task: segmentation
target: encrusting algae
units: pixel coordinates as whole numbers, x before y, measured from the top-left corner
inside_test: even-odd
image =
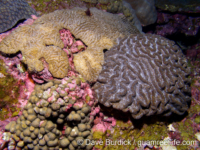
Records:
[[[6,67],[3,61],[4,60],[0,60],[0,120],[4,120],[11,116],[8,115],[11,114],[12,114],[12,118],[13,117],[17,115],[18,115],[19,108],[13,105],[18,103],[19,89],[19,84],[17,80],[13,78],[13,76],[8,73],[5,67]]]

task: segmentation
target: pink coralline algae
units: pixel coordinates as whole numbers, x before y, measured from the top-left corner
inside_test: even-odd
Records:
[[[66,98],[70,97],[74,100],[77,100],[75,99],[80,98],[76,101],[79,103],[75,103],[74,105],[82,105],[82,104],[78,102],[86,101],[89,105],[93,106],[88,102],[93,101],[94,97],[94,93],[91,89],[89,84],[85,82],[86,81],[81,82],[80,77],[78,74],[75,74],[76,77],[79,77],[80,79],[76,78],[78,79],[73,79],[69,76],[61,80],[62,82],[62,84],[67,84],[67,88],[64,88],[64,90],[61,89],[61,87],[59,87],[55,90],[59,93],[63,94],[67,92],[68,93],[67,97],[63,97]],[[50,101],[54,99],[55,98],[51,97],[47,100]],[[87,97],[90,97],[90,100],[87,101]]]
[[[69,63],[71,70],[75,71],[75,68],[73,62],[73,54],[76,53],[80,52],[86,49],[86,47],[83,43],[83,42],[79,40],[75,40],[75,39],[70,31],[66,29],[63,29],[59,31],[61,40],[62,40],[64,44],[64,48],[63,49],[67,54],[69,62]]]
[[[116,124],[116,119],[113,117],[109,117],[105,116],[101,111],[100,113],[100,107],[94,107],[91,112],[90,115],[91,115],[90,118],[95,118],[94,121],[94,125],[92,129],[95,133],[95,131],[99,131],[105,133],[107,129],[108,130],[112,130],[112,129]]]
[[[86,46],[79,40],[76,41],[75,39],[69,30],[65,29],[63,29],[59,31],[60,33],[60,37],[64,44],[64,48],[69,48],[72,53],[75,53],[86,49]]]
[[[20,53],[18,54],[14,57],[10,58],[8,57],[0,56],[0,60],[1,58],[5,63],[8,68],[7,68],[8,73],[10,73],[14,78],[18,80],[18,82],[23,81],[25,83],[24,85],[20,87],[20,95],[19,100],[21,103],[23,100],[21,101],[21,97],[22,98],[28,99],[30,95],[34,88],[34,84],[35,85],[31,78],[29,76],[28,72],[24,70],[23,69],[21,61],[22,57],[22,55]],[[23,104],[22,108],[24,106]]]
[[[187,49],[186,53],[186,57],[192,60],[200,59],[200,44],[196,44],[191,46]]]
[[[200,77],[196,78],[199,79],[195,81],[194,86],[193,85],[191,91],[193,99],[200,105],[200,92],[198,88],[200,88],[200,83],[198,81],[200,78]]]
[[[173,14],[173,15],[168,13],[162,12],[158,12],[158,16],[157,23],[160,25],[156,26],[156,34],[163,36],[171,35],[178,32],[178,33],[182,33],[186,35],[187,36],[192,36],[196,35],[199,29],[200,23],[200,17],[194,17],[183,14]]]

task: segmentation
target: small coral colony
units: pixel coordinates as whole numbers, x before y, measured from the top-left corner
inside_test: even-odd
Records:
[[[118,146],[122,149],[133,149],[137,150],[160,149],[166,150],[173,149],[193,149],[198,148],[200,138],[199,103],[193,100],[193,95],[197,95],[199,91],[194,92],[192,85],[199,87],[199,83],[193,75],[194,71],[191,66],[191,61],[184,55],[182,46],[171,40],[159,35],[144,32],[149,27],[160,19],[162,3],[152,0],[122,0],[90,0],[61,2],[60,0],[44,2],[44,6],[36,1],[28,3],[24,0],[2,0],[0,7],[0,60],[0,102],[0,130],[0,150],[69,150],[81,149],[85,150],[114,149]],[[171,142],[174,140],[182,141],[191,140],[196,141],[184,148]],[[167,145],[147,143],[151,140],[168,141]],[[128,144],[108,144],[108,140],[116,142],[129,140]],[[51,12],[43,13],[41,9],[47,10],[51,7]]]

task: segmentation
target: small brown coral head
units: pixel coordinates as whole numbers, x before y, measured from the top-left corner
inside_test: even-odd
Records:
[[[108,107],[112,106],[113,108],[121,110],[125,112],[130,112],[135,119],[138,119],[145,115],[148,116],[158,114],[162,114],[167,116],[173,113],[181,115],[185,113],[189,107],[191,98],[190,96],[191,92],[190,87],[190,79],[187,78],[190,73],[190,69],[187,65],[187,61],[178,46],[175,45],[173,41],[168,40],[162,37],[155,35],[147,34],[145,35],[133,35],[118,41],[118,45],[105,53],[105,63],[96,84],[94,86],[98,101]]]

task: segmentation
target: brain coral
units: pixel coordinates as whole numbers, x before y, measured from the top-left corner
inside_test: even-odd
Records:
[[[28,69],[32,72],[33,71],[39,72],[43,70],[44,68],[43,64],[41,60],[43,57],[48,64],[48,68],[54,77],[62,78],[63,77],[67,74],[68,70],[68,66],[69,66],[67,54],[60,48],[64,48],[64,45],[62,41],[59,37],[59,31],[57,34],[57,31],[50,27],[46,27],[36,24],[32,24],[34,25],[30,25],[22,26],[13,31],[10,35],[3,39],[1,43],[0,44],[0,51],[1,51],[7,54],[11,54],[16,53],[21,50],[23,57],[23,59],[24,63],[28,65]]]
[[[96,84],[94,86],[98,101],[108,107],[112,106],[113,108],[121,110],[125,112],[130,111],[130,112],[134,118],[138,119],[145,115],[147,116],[155,114],[159,114],[170,115],[172,112],[181,115],[188,109],[190,101],[190,79],[187,78],[190,72],[190,68],[188,68],[186,59],[179,48],[171,41],[159,36],[149,34],[143,35],[142,34],[135,36],[132,35],[127,38],[118,40],[118,45],[105,53],[105,64],[103,67]]]
[[[18,51],[21,51],[25,59],[25,63],[28,64],[29,71],[30,70],[42,71],[44,68],[40,60],[43,56],[49,65],[49,69],[54,77],[62,78],[67,75],[68,69],[68,59],[66,54],[61,50],[64,46],[60,37],[59,30],[64,28],[69,30],[74,35],[76,39],[81,39],[87,46],[87,50],[80,53],[74,55],[74,62],[76,70],[86,79],[89,81],[94,81],[98,76],[101,70],[103,62],[103,49],[110,49],[114,45],[115,41],[118,37],[122,37],[131,34],[136,33],[140,33],[135,27],[131,25],[125,20],[116,15],[110,13],[104,12],[95,8],[92,8],[89,10],[91,15],[87,15],[86,12],[87,8],[72,8],[74,9],[58,10],[52,13],[46,14],[36,20],[32,25],[28,26],[24,26],[20,27],[13,32],[8,36],[1,41],[0,46],[0,51],[8,54],[15,53]],[[47,58],[46,53],[48,56]]]
[[[35,15],[37,14],[35,10],[31,8],[25,0],[1,0],[0,3],[0,33],[1,33],[8,30],[9,29],[11,29],[19,20],[31,18],[31,15]]]

